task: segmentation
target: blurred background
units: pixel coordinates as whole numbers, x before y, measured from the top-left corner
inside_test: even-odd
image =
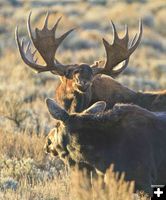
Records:
[[[1,161],[0,165],[3,163],[1,170],[4,169],[4,160],[14,158],[33,158],[28,163],[32,164],[34,160],[41,160],[44,158],[42,151],[44,139],[41,133],[47,134],[54,123],[51,119],[47,111],[45,104],[45,97],[54,97],[55,92],[55,88],[58,82],[58,78],[50,73],[37,74],[25,65],[21,59],[16,45],[14,33],[17,25],[19,28],[19,35],[27,41],[29,40],[28,36],[26,23],[29,12],[32,11],[31,22],[34,29],[36,27],[41,28],[47,11],[51,13],[49,20],[49,26],[52,26],[61,15],[63,17],[59,25],[57,32],[57,36],[61,35],[65,31],[71,28],[76,27],[75,31],[67,37],[58,50],[57,57],[62,63],[69,63],[86,62],[90,64],[97,60],[105,60],[105,51],[102,42],[103,37],[112,42],[112,32],[110,20],[113,20],[117,28],[119,35],[123,37],[125,24],[128,24],[130,39],[138,32],[139,19],[141,18],[143,22],[143,34],[141,42],[139,46],[131,57],[128,67],[116,80],[134,90],[140,91],[151,90],[159,90],[166,89],[166,0],[75,0],[71,1],[41,0],[0,0],[0,155]],[[16,177],[16,174],[9,174],[1,171],[4,177]],[[45,64],[40,58],[38,62]],[[16,178],[18,182],[20,176]],[[38,157],[35,155],[38,151]],[[13,160],[11,165],[13,166]]]

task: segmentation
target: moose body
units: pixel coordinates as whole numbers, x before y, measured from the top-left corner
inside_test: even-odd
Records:
[[[150,193],[151,191],[151,184],[165,184],[166,176],[166,130],[166,113],[162,112],[151,112],[136,105],[120,104],[115,105],[112,110],[104,111],[106,104],[103,102],[98,102],[88,109],[81,113],[77,114],[78,113],[69,114],[63,109],[58,106],[53,100],[48,99],[47,102],[48,108],[51,114],[55,119],[60,120],[60,131],[55,130],[55,137],[66,134],[68,141],[65,145],[65,147],[71,159],[77,162],[83,162],[88,163],[93,166],[96,170],[102,174],[104,174],[111,164],[114,164],[116,172],[117,171],[126,173],[126,180],[135,180],[136,184],[136,189],[143,190]],[[62,141],[59,143],[54,143],[54,147],[61,146],[62,148]]]
[[[123,85],[119,83],[114,79],[109,76],[100,74],[96,76],[93,80],[91,84],[87,89],[83,91],[79,91],[75,86],[76,85],[72,85],[74,81],[72,80],[67,80],[65,79],[66,82],[60,83],[60,85],[56,88],[56,92],[55,99],[58,103],[60,105],[70,112],[80,112],[84,110],[90,106],[94,103],[98,101],[105,101],[107,104],[107,109],[111,109],[116,103],[126,103],[130,104],[130,103],[138,105],[151,111],[166,111],[166,90],[161,91],[143,92],[137,92],[128,88]]]
[[[108,76],[104,75],[98,75],[93,81],[91,88],[91,92],[90,96],[92,97],[89,106],[98,101],[105,101],[107,104],[107,108],[110,109],[117,103],[130,103],[138,105],[151,111],[166,111],[166,90],[161,91],[137,92],[126,87],[117,82],[116,80]]]

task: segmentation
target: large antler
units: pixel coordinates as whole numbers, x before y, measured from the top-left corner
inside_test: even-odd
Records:
[[[66,68],[76,66],[76,65],[69,64],[71,65],[64,65],[57,61],[55,58],[56,51],[62,42],[74,29],[72,29],[68,31],[58,38],[55,38],[55,33],[59,22],[61,18],[59,18],[55,24],[52,29],[48,29],[48,21],[49,13],[47,13],[43,27],[40,31],[37,27],[35,30],[35,36],[33,36],[30,22],[31,14],[30,12],[28,19],[27,24],[29,35],[36,49],[33,53],[31,50],[31,42],[28,43],[26,50],[25,49],[25,44],[23,39],[21,43],[20,42],[18,34],[18,28],[16,28],[16,39],[18,46],[20,54],[24,62],[30,67],[38,72],[51,71],[55,74],[62,75],[62,76],[65,74]],[[34,59],[35,54],[37,49],[37,51],[38,51],[44,60],[46,64],[45,66],[44,66],[37,64],[37,59]]]
[[[138,46],[141,40],[143,28],[142,26],[142,22],[140,19],[139,26],[139,33],[137,37],[137,34],[136,34],[131,42],[130,46],[128,43],[129,43],[128,26],[126,26],[125,34],[123,38],[119,38],[118,34],[115,27],[114,23],[111,21],[112,28],[113,30],[113,42],[114,43],[110,44],[103,38],[103,42],[106,52],[107,59],[106,60],[104,67],[102,68],[97,67],[95,68],[92,66],[96,74],[99,73],[106,74],[112,76],[116,76],[122,72],[127,66],[129,61],[130,56],[135,50]],[[115,68],[120,62],[124,61],[124,63],[119,69],[115,70]]]

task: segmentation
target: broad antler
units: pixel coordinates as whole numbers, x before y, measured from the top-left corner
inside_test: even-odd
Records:
[[[103,38],[103,42],[106,52],[107,59],[103,68],[96,67],[96,68],[92,66],[92,67],[96,74],[100,73],[112,76],[116,76],[122,72],[127,66],[129,61],[130,56],[135,50],[138,46],[141,40],[143,28],[142,26],[142,22],[140,19],[139,26],[139,33],[137,37],[137,33],[134,37],[130,45],[127,43],[129,43],[128,26],[126,26],[125,35],[122,39],[120,38],[119,37],[114,24],[111,20],[111,23],[113,31],[113,42],[114,43],[110,44]],[[124,61],[124,64],[120,68],[116,70],[114,69],[120,62]]]
[[[28,31],[32,42],[36,49],[33,53],[31,50],[31,42],[28,43],[26,50],[25,49],[25,44],[23,39],[21,43],[20,42],[18,34],[18,28],[16,28],[16,39],[18,46],[20,54],[24,62],[30,67],[38,72],[38,73],[46,71],[50,71],[58,75],[64,76],[65,72],[67,68],[73,66],[77,66],[72,64],[68,65],[64,65],[57,61],[55,58],[56,51],[62,42],[74,29],[72,29],[68,31],[58,38],[55,38],[55,34],[58,24],[61,19],[61,17],[59,18],[55,24],[52,29],[48,29],[48,23],[49,13],[47,13],[43,27],[40,31],[37,27],[35,30],[35,36],[33,36],[31,28],[30,20],[31,16],[31,12],[30,12],[27,23]],[[38,51],[44,60],[46,64],[46,66],[44,66],[37,64],[37,59],[33,59],[37,50]]]

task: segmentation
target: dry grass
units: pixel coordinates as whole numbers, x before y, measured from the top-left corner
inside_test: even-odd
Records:
[[[110,167],[106,174],[106,182],[103,189],[103,183],[101,178],[94,178],[93,175],[90,179],[86,176],[86,172],[79,172],[77,168],[69,171],[65,169],[61,163],[57,160],[48,158],[43,152],[44,136],[33,134],[29,136],[25,133],[20,133],[20,134],[8,132],[4,132],[0,129],[0,195],[0,199],[9,200],[17,199],[26,200],[32,199],[37,200],[41,199],[50,200],[50,199],[67,200],[71,199],[84,200],[91,199],[96,200],[100,199],[105,200],[111,199],[112,200],[123,200],[121,199],[129,200],[133,200],[134,182],[124,182],[124,174],[120,175],[113,172],[113,167]],[[144,195],[138,199],[146,200],[149,198]]]
[[[28,134],[23,132],[21,133],[14,133],[2,130],[0,130],[0,157],[15,158],[19,159],[26,158],[32,158],[36,161],[42,161],[44,158],[44,153],[43,149],[44,143],[44,137],[41,133],[38,137],[35,133],[30,134],[32,135],[26,135]]]
[[[64,16],[58,30],[57,36],[72,27],[77,27],[76,32],[66,39],[61,47],[58,51],[57,57],[60,61],[65,63],[72,62],[88,62],[91,64],[95,60],[102,60],[105,56],[104,49],[101,38],[104,37],[111,41],[111,29],[108,20],[112,19],[114,20],[120,34],[123,35],[124,25],[125,23],[129,24],[130,37],[138,31],[138,19],[142,17],[144,25],[144,31],[141,45],[130,59],[130,64],[123,74],[117,80],[135,90],[158,90],[165,89],[166,85],[166,64],[165,60],[166,44],[165,20],[166,14],[166,2],[162,0],[147,0],[144,4],[136,0],[127,4],[125,0],[109,1],[106,6],[86,3],[79,3],[47,7],[35,6],[29,1],[25,1],[24,6],[18,7],[13,7],[10,3],[2,4],[3,8],[0,14],[0,122],[0,199],[5,200],[10,199],[29,200],[33,199],[56,200],[74,199],[79,200],[88,199],[99,200],[122,200],[133,199],[133,183],[129,184],[123,181],[123,177],[119,180],[110,168],[109,173],[110,179],[103,190],[100,179],[96,180],[92,178],[92,186],[90,187],[89,182],[85,176],[77,171],[71,172],[66,171],[60,161],[54,158],[50,158],[44,154],[43,147],[45,136],[54,125],[53,119],[51,120],[44,102],[46,97],[53,97],[58,78],[48,73],[42,74],[36,74],[24,65],[19,56],[14,39],[14,30],[16,25],[19,25],[19,30],[20,36],[27,36],[26,25],[26,18],[30,10],[33,12],[32,19],[33,26],[42,26],[45,13],[48,9],[52,14],[48,25],[51,26],[55,23],[55,17]],[[140,198],[143,200],[148,199],[144,194]]]

